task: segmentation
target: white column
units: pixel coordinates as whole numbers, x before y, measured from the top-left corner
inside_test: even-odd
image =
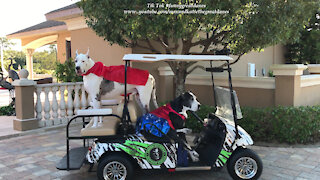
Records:
[[[28,77],[31,79],[33,79],[33,57],[34,49],[26,49],[26,63],[27,69],[29,73],[30,76]]]

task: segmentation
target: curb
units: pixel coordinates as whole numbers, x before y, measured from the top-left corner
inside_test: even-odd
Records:
[[[0,136],[0,141],[3,140],[11,139],[12,138],[19,137],[23,136],[30,135],[38,133],[45,132],[58,129],[66,128],[66,124],[62,124],[60,125],[48,127],[45,127],[32,130],[25,131],[13,134],[6,135]],[[83,123],[81,122],[78,122],[71,124],[70,127],[74,127],[75,126],[80,125]]]

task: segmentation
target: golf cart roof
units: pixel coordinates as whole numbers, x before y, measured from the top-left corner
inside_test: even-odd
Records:
[[[234,60],[230,57],[225,55],[180,55],[162,54],[126,54],[125,56],[124,54],[123,60],[137,61],[140,62],[149,62],[168,61],[172,61],[176,60],[181,61],[227,61]]]

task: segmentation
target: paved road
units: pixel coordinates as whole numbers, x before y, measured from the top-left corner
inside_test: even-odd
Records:
[[[96,180],[96,172],[87,173],[87,165],[80,170],[67,172],[55,170],[55,164],[65,153],[65,129],[57,129],[19,137],[4,140],[0,140],[0,180],[40,179],[44,179]],[[320,147],[302,148],[287,148],[263,147],[253,146],[252,148],[263,158],[264,170],[261,179],[320,179]],[[199,179],[203,180],[207,179],[214,180],[226,180],[231,179],[226,170],[224,169],[220,172],[209,172],[205,171],[197,172],[182,172],[171,174],[155,173],[157,174],[146,174],[140,173],[135,176],[135,179],[170,180],[182,179],[184,180]],[[71,146],[78,146],[79,143],[73,142]],[[79,132],[75,126],[73,130],[74,133]]]
[[[11,97],[10,99],[9,95],[9,91],[8,90],[0,89],[0,107],[9,105]]]

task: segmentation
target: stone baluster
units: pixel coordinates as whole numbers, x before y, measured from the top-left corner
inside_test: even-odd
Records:
[[[54,125],[56,125],[61,124],[60,120],[58,118],[58,104],[56,94],[58,90],[58,88],[59,87],[56,86],[52,87],[52,93],[53,97],[52,102],[52,116]]]
[[[82,84],[81,93],[81,105],[82,109],[86,109],[87,107],[87,99],[85,90],[83,85]]]
[[[68,88],[68,96],[67,103],[68,107],[67,114],[70,118],[73,114],[73,103],[72,94],[74,87],[73,85],[68,85],[67,90]]]
[[[66,105],[64,95],[65,90],[65,86],[63,85],[61,86],[60,87],[60,113],[61,121],[64,125],[65,124],[67,123],[66,114]]]
[[[74,105],[74,113],[75,115],[80,108],[80,100],[79,95],[80,85],[76,84],[75,86],[75,90]]]
[[[36,104],[36,108],[35,106],[36,112],[36,117],[39,121],[39,127],[44,127],[45,125],[43,121],[42,120],[42,110],[41,95],[42,89],[41,87],[37,87],[36,90],[37,99]]]
[[[44,110],[45,114],[44,117],[46,122],[46,126],[52,126],[53,124],[53,123],[50,119],[50,105],[49,96],[49,92],[51,88],[49,87],[45,87],[44,89],[45,95]]]

